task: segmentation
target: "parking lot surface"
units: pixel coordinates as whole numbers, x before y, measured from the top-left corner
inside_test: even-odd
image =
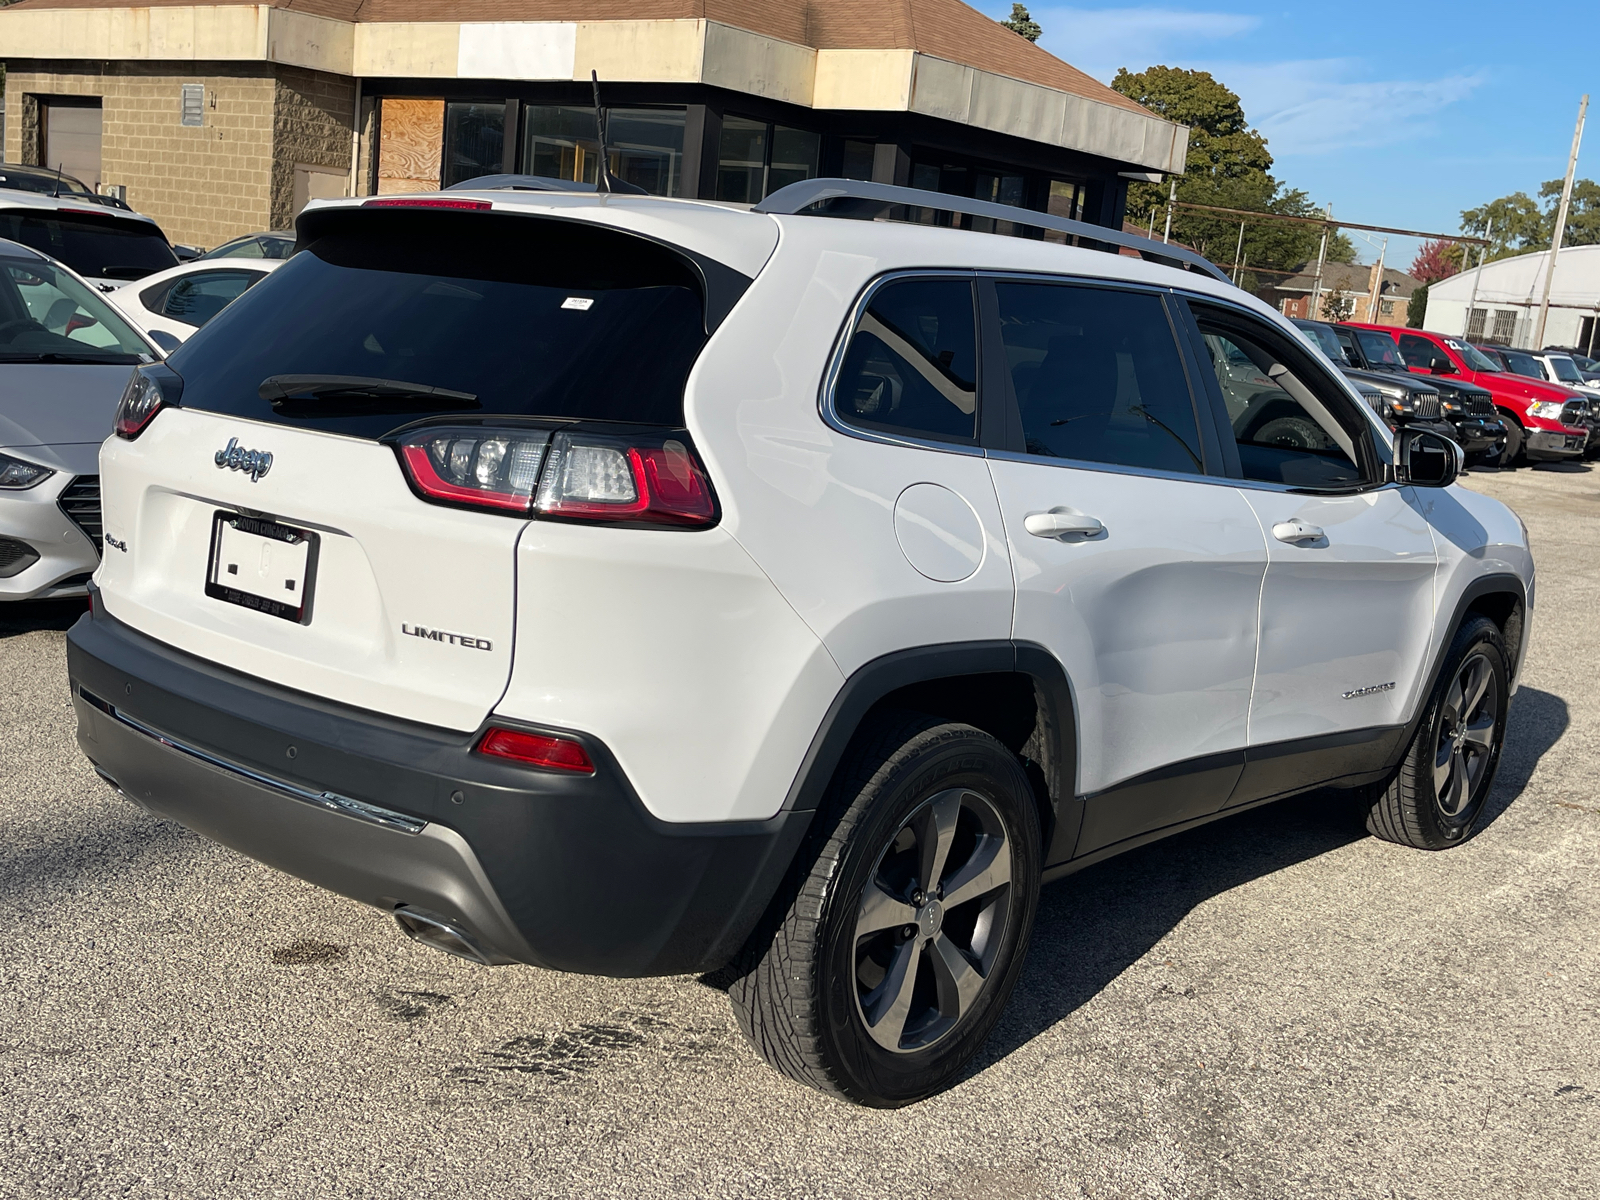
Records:
[[[1344,801],[1325,796],[1283,802],[1133,852],[1046,888],[1030,959],[1009,1011],[968,1077],[950,1092],[900,1112],[856,1110],[783,1081],[743,1045],[722,993],[693,978],[621,981],[467,965],[404,941],[385,915],[288,878],[143,813],[109,792],[77,752],[66,683],[63,634],[81,605],[0,611],[0,1196],[637,1197],[1593,1197],[1600,1194],[1600,620],[1600,469],[1569,467],[1474,474],[1466,484],[1508,501],[1529,525],[1540,575],[1532,646],[1484,833],[1456,851],[1430,855],[1370,839]]]

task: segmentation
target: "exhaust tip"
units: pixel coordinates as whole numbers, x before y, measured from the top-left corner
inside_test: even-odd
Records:
[[[419,943],[480,965],[491,965],[488,958],[468,933],[445,919],[418,909],[402,907],[394,911],[395,919],[406,936]]]

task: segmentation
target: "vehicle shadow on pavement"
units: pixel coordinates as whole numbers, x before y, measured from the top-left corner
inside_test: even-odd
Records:
[[[87,600],[82,597],[62,600],[29,601],[0,605],[0,639],[16,635],[43,630],[65,631],[87,611]]]
[[[1293,798],[1215,822],[1100,863],[1043,888],[1027,964],[1004,1016],[966,1074],[971,1075],[1002,1059],[1080,1008],[1139,960],[1198,905],[1233,888],[1368,837],[1359,803],[1348,793],[1324,791]],[[1570,723],[1566,701],[1549,693],[1523,686],[1512,703],[1505,751],[1480,829],[1498,819],[1525,790],[1544,754],[1559,741]]]
[[[12,901],[30,893],[38,903],[69,897],[80,903],[84,894],[105,888],[115,875],[149,870],[154,863],[196,854],[204,843],[175,822],[154,819],[126,801],[127,813],[97,814],[89,820],[72,823],[47,840],[0,849],[0,898]]]

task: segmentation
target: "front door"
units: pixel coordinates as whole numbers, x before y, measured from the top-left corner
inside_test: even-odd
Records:
[[[1235,436],[1242,495],[1261,524],[1269,559],[1261,600],[1260,644],[1249,721],[1249,765],[1230,803],[1239,804],[1358,771],[1367,759],[1383,760],[1417,699],[1432,621],[1437,558],[1430,530],[1411,489],[1385,482],[1373,439],[1377,430],[1347,393],[1305,349],[1265,322],[1238,311],[1194,305],[1199,333],[1215,371],[1214,397]],[[1241,360],[1255,366],[1248,387],[1239,383]]]
[[[1214,434],[1207,438],[1191,385],[1197,363],[1182,350],[1171,304],[1158,292],[1046,282],[997,280],[987,283],[991,338],[1004,369],[985,376],[1006,394],[1019,426],[1014,452],[991,453],[990,462],[1016,578],[1015,639],[1040,644],[1062,662],[1074,689],[1079,750],[1076,791],[1085,801],[1078,854],[1223,807],[1242,769],[1256,650],[1258,603],[1267,555],[1257,518],[1231,479],[1223,478]],[[1051,862],[1073,852],[1070,844],[1051,847]]]

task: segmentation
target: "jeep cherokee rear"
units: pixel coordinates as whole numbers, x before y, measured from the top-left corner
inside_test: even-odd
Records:
[[[102,460],[109,545],[92,611],[68,636],[80,746],[132,801],[288,871],[393,913],[412,937],[477,960],[619,975],[719,971],[750,1042],[783,1073],[866,1104],[901,1105],[945,1086],[983,1042],[1021,968],[1040,883],[1164,834],[1326,783],[1362,791],[1374,832],[1405,844],[1443,849],[1472,835],[1494,772],[1533,595],[1525,532],[1499,503],[1452,488],[1460,451],[1432,434],[1391,434],[1279,317],[1223,281],[1113,254],[961,230],[731,210],[692,201],[493,192],[322,204],[300,217],[302,252],[130,387]]]

